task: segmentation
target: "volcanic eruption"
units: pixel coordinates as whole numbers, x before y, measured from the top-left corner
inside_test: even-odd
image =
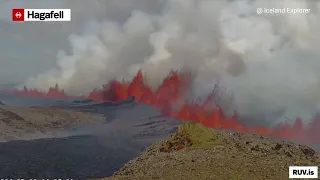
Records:
[[[292,125],[287,122],[279,125],[272,129],[261,127],[252,127],[245,125],[239,121],[236,115],[230,117],[226,117],[221,107],[217,107],[209,108],[209,105],[214,104],[213,99],[215,91],[204,99],[203,103],[189,102],[184,98],[190,82],[187,76],[179,74],[178,72],[173,71],[165,78],[160,86],[154,91],[144,83],[144,78],[141,71],[140,70],[131,82],[120,82],[116,80],[111,81],[100,90],[96,89],[91,92],[87,97],[82,97],[99,102],[112,101],[120,101],[125,100],[131,96],[135,96],[138,103],[142,103],[151,105],[161,110],[165,115],[186,121],[191,121],[199,123],[211,128],[228,129],[244,132],[258,133],[264,135],[268,135],[283,139],[294,140],[313,145],[320,143],[318,138],[320,134],[318,130],[320,126],[320,118],[315,118],[309,126],[304,126],[300,118],[296,119],[293,125]],[[13,90],[9,93],[47,98],[71,98],[57,87],[51,89],[47,92],[43,92],[36,90],[30,90],[26,88],[22,91],[18,90]],[[179,105],[179,109],[174,109],[175,105]]]
[[[65,98],[80,96],[97,101],[120,101],[132,96],[136,97],[137,102],[151,105],[161,110],[165,115],[183,120],[199,122],[209,127],[235,130],[243,132],[253,132],[289,140],[295,140],[308,144],[320,144],[320,121],[317,115],[320,111],[319,54],[318,49],[320,42],[317,34],[319,27],[316,21],[320,13],[316,9],[320,5],[316,2],[288,0],[276,1],[226,1],[182,0],[167,0],[159,4],[159,13],[151,13],[140,9],[133,10],[130,17],[123,23],[110,20],[91,23],[92,27],[82,35],[71,35],[69,39],[71,44],[71,53],[61,51],[58,55],[58,68],[51,69],[46,73],[28,79],[25,88],[9,91],[13,93],[40,97]],[[309,14],[256,14],[257,7],[276,8],[312,8]],[[250,122],[266,122],[255,126]],[[294,118],[294,122],[285,121]]]

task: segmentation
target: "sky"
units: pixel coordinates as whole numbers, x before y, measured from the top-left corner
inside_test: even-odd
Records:
[[[23,83],[27,78],[47,71],[56,65],[56,57],[59,50],[68,50],[69,46],[68,37],[73,33],[81,33],[91,22],[104,20],[108,18],[121,22],[130,16],[130,9],[143,9],[155,11],[152,6],[157,6],[156,4],[146,0],[128,0],[124,1],[110,0],[95,0],[91,1],[81,0],[0,0],[0,55],[0,84],[7,83]],[[67,22],[41,23],[37,22],[13,23],[11,17],[11,12],[12,8],[68,8],[72,9],[72,22]]]

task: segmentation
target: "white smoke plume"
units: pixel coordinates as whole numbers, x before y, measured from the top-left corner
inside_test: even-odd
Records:
[[[89,28],[81,35],[72,34],[69,39],[72,49],[71,55],[61,51],[57,56],[58,68],[29,79],[26,86],[46,89],[53,86],[57,83],[68,93],[85,93],[104,84],[113,77],[129,79],[135,75],[138,69],[142,69],[148,76],[148,81],[158,85],[171,69],[189,68],[196,73],[195,84],[196,92],[201,95],[209,92],[218,79],[226,89],[228,93],[234,97],[234,106],[240,115],[249,116],[257,116],[270,120],[279,121],[286,117],[291,118],[301,117],[308,120],[320,110],[320,62],[319,56],[320,40],[318,34],[320,27],[318,20],[320,16],[320,2],[303,0],[244,0],[240,1],[224,0],[164,0],[161,12],[152,14],[138,10],[133,10],[130,17],[123,23],[119,23],[108,20],[90,23]],[[257,8],[301,8],[310,9],[310,13],[298,14],[257,14]]]

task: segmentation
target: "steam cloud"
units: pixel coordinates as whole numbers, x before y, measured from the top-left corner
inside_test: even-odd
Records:
[[[275,1],[257,0],[238,1],[216,0],[168,0],[164,2],[160,14],[152,14],[137,10],[132,11],[131,17],[124,23],[119,23],[109,20],[91,23],[90,27],[81,35],[72,34],[69,39],[72,49],[71,54],[61,51],[57,56],[58,68],[29,79],[26,83],[28,87],[35,87],[41,89],[47,89],[57,83],[67,92],[75,94],[88,92],[94,88],[99,87],[114,77],[130,79],[135,75],[138,69],[142,69],[148,76],[148,82],[157,86],[170,70],[187,68],[195,73],[194,90],[200,96],[210,91],[218,79],[227,89],[227,94],[234,96],[233,107],[239,114],[243,116],[264,118],[270,122],[278,122],[286,117],[294,119],[298,116],[308,122],[320,109],[320,71],[319,50],[320,40],[318,34],[320,27],[318,20],[320,16],[320,2],[303,0],[279,0]],[[257,14],[257,8],[310,8],[311,12],[307,14]]]

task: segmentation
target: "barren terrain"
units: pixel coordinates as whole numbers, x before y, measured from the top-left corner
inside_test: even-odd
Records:
[[[98,123],[103,121],[104,117],[99,115],[82,112],[74,110],[63,109],[49,108],[38,108],[16,107],[12,107],[8,106],[0,105],[0,141],[15,140],[20,139],[29,135],[36,132],[43,133],[57,129],[64,129],[72,126],[73,125],[81,125],[93,123]]]
[[[142,180],[146,179],[181,180],[215,179],[236,180],[279,180],[288,179],[288,167],[293,165],[302,166],[310,165],[311,166],[320,166],[320,161],[319,154],[307,146],[275,140],[271,138],[253,134],[234,133],[232,132],[208,129],[198,125],[187,123],[179,127],[179,132],[175,134],[166,141],[155,144],[147,149],[138,157],[128,163],[111,177],[104,179],[117,180],[136,179]]]
[[[13,107],[0,105],[0,139],[5,142],[0,143],[0,174],[8,178],[69,178],[78,179],[99,178],[115,180],[130,179],[161,179],[165,180],[176,179],[227,179],[234,180],[248,179],[263,180],[268,179],[277,180],[288,179],[288,166],[295,165],[320,165],[319,154],[307,146],[281,141],[260,135],[244,133],[238,133],[222,130],[209,129],[195,123],[185,123],[179,126],[178,130],[165,141],[159,141],[159,137],[166,137],[166,133],[172,133],[177,121],[158,115],[150,109],[145,113],[148,107],[140,105],[136,105],[126,109],[122,107],[117,112],[117,108],[111,109],[116,119],[110,122],[105,121],[106,116],[86,112],[75,109],[39,108]],[[68,135],[61,137],[61,130],[67,131],[73,126],[91,127],[91,133],[85,133],[81,135]],[[48,133],[57,131],[60,137],[55,137],[54,133],[49,137],[45,137]],[[108,112],[104,107],[100,112]],[[145,151],[140,152],[149,145]],[[158,141],[150,146],[153,141]]]
[[[58,109],[60,108],[45,107],[37,108],[0,106],[0,153],[0,172],[1,178],[16,179],[21,178],[28,179],[41,178],[82,179],[99,178],[109,176],[122,167],[125,163],[134,158],[153,142],[165,139],[175,130],[180,122],[160,115],[158,111],[148,106],[129,103],[130,104],[107,105],[109,104],[90,105],[81,107]]]

